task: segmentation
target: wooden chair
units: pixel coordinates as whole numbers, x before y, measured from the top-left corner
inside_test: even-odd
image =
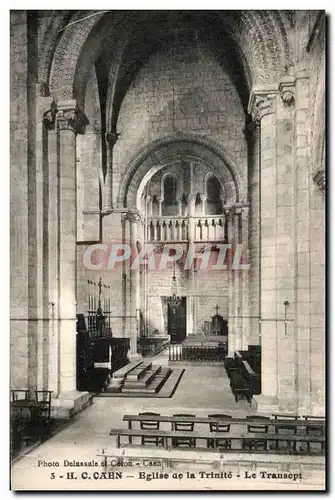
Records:
[[[268,429],[269,423],[259,423],[259,420],[266,420],[270,422],[270,417],[256,416],[246,416],[247,426],[247,431],[254,434],[264,434],[268,433]],[[260,449],[263,451],[267,451],[267,440],[263,438],[256,438],[254,439],[243,439],[243,444],[242,442],[243,449],[256,450]]]
[[[286,436],[287,434],[296,435],[297,433],[297,424],[293,427],[284,423],[280,424],[275,424],[275,433],[280,435],[280,431],[285,431]],[[279,419],[281,420],[285,420],[290,423],[294,422],[298,423],[299,416],[294,415],[278,414],[273,414],[273,416],[275,421]],[[282,442],[286,442],[287,446],[286,448],[290,451],[296,451],[296,443],[297,442],[283,439]],[[276,443],[276,448],[278,449],[280,441],[278,440]]]
[[[150,417],[155,417],[160,416],[160,414],[153,412],[143,412],[138,414],[141,416],[148,416],[148,420],[142,421],[140,421],[140,426],[141,430],[159,430],[160,422],[158,421],[150,420]],[[142,445],[152,445],[154,444],[155,446],[164,445],[164,439],[160,437],[147,437],[143,436],[142,435],[141,440]]]
[[[207,448],[216,448],[231,449],[231,439],[207,439]],[[210,432],[219,432],[226,433],[230,431],[230,424],[225,424],[217,421],[215,422],[209,422]],[[221,414],[210,414],[207,418],[212,418],[217,420],[222,419],[232,419],[231,415]]]
[[[296,422],[299,420],[299,416],[294,415],[278,414],[273,414],[274,420],[278,420],[278,419],[282,420],[286,420],[289,422]],[[297,432],[297,426],[292,427],[291,425],[287,425],[285,423],[281,424],[276,424],[275,427],[275,433],[279,433],[280,430],[291,431],[295,436]]]
[[[303,417],[305,421],[312,420],[318,420],[320,421],[320,425],[316,424],[314,424],[306,425],[306,435],[313,437],[323,437],[325,432],[325,425],[321,425],[321,424],[325,422],[325,417],[305,416]],[[311,449],[311,444],[313,444],[313,441],[307,443],[307,451],[309,452]],[[321,448],[323,451],[324,447],[324,443],[321,444]]]
[[[36,390],[35,393],[35,400],[39,405],[35,412],[34,410],[32,421],[33,419],[31,431],[30,429],[32,437],[37,438],[44,440],[50,434],[51,430],[51,397],[52,391],[44,390]]]
[[[27,389],[18,389],[16,390],[11,390],[11,401],[28,400],[30,399],[30,391]]]
[[[45,421],[49,421],[51,417],[51,395],[53,391],[45,390],[36,390],[35,393],[36,400],[39,404],[40,402],[39,417]]]
[[[172,438],[172,445],[175,447],[187,447],[192,448],[196,446],[196,438],[191,438],[181,437],[179,438]],[[172,422],[172,431],[181,431],[194,432],[194,422]],[[174,414],[173,417],[190,417],[194,419],[195,415],[187,414]]]

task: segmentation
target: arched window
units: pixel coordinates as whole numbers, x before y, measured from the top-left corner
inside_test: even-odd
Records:
[[[162,210],[162,215],[178,215],[178,207],[177,203],[178,189],[177,178],[173,175],[167,175],[164,180],[163,190],[164,200]]]
[[[221,186],[216,176],[210,175],[206,180],[206,187],[207,209],[207,214],[219,214],[222,212],[221,193]]]

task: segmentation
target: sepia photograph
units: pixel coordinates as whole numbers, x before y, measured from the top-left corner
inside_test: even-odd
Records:
[[[8,17],[10,40],[10,199],[10,485],[11,491],[320,491],[327,490],[325,266],[326,216],[326,48],[328,16],[324,10],[138,10],[11,10]]]

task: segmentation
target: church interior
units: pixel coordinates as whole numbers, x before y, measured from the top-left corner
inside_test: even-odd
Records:
[[[200,418],[207,418],[208,408],[235,417],[286,415],[302,422],[319,419],[321,450],[325,407],[325,12],[320,10],[244,11],[44,11],[11,11],[11,101],[10,230],[11,242],[10,383],[13,411],[18,422],[38,414],[39,397],[48,420],[69,424],[49,441],[86,427],[107,439],[111,419],[100,422],[105,413],[113,414],[113,425],[120,427],[123,415],[140,409],[183,414],[191,410]],[[139,255],[145,256],[138,266],[131,265]],[[95,418],[101,424],[99,432],[92,428]],[[17,434],[28,432],[21,422]]]

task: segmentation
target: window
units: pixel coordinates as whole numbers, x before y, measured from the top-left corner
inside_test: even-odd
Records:
[[[163,215],[178,215],[177,195],[178,191],[178,186],[176,177],[172,175],[168,175],[164,180],[164,198],[163,211]]]
[[[220,183],[217,178],[213,174],[207,178],[206,185],[207,210],[207,214],[218,214],[222,212],[221,195],[221,187]]]

